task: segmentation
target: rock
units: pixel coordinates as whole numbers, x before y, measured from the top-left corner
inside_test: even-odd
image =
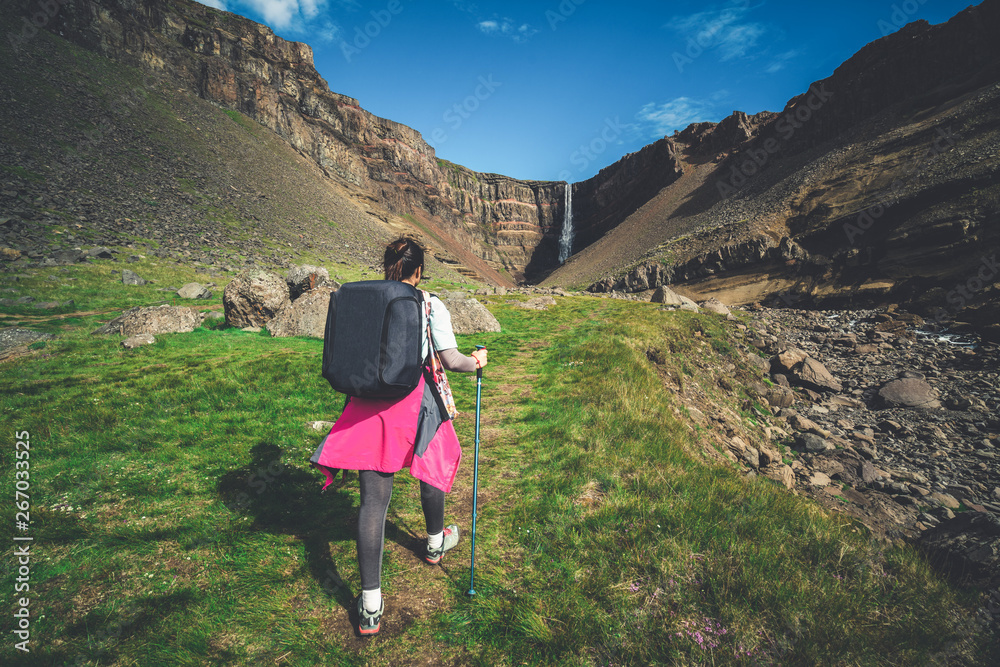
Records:
[[[831,437],[830,431],[821,427],[810,419],[798,414],[793,414],[788,418],[788,422],[791,427],[797,431],[802,432],[810,432],[825,438]]]
[[[15,347],[24,346],[40,341],[51,340],[55,338],[54,334],[45,333],[28,329],[14,327],[0,329],[0,351],[10,349]]]
[[[113,259],[114,257],[111,250],[105,247],[97,247],[86,250],[85,253],[88,257],[96,259]]]
[[[211,311],[205,315],[204,321],[210,321],[222,319],[224,320],[225,318],[224,314],[220,312],[216,311]]]
[[[192,308],[163,305],[155,307],[135,307],[124,312],[118,317],[94,331],[92,335],[104,335],[117,334],[129,336],[140,334],[157,334],[187,332],[193,331],[202,321],[201,313]]]
[[[465,297],[459,297],[452,295],[446,295],[446,299],[442,299],[451,314],[452,328],[456,334],[468,334],[484,332],[501,332],[500,324],[492,314],[477,300]]]
[[[1000,583],[1000,518],[988,513],[965,512],[924,532],[919,539],[919,545],[936,565],[962,584],[990,588]]]
[[[241,328],[241,331],[248,333],[259,333],[263,330],[261,327],[251,326]]]
[[[680,309],[691,312],[700,312],[700,307],[692,300],[684,296],[680,296],[681,302]]]
[[[532,298],[524,302],[518,302],[518,306],[522,308],[536,310],[546,310],[551,306],[555,306],[557,303],[553,297],[549,296],[541,296]]]
[[[934,492],[927,496],[927,500],[931,501],[943,507],[953,510],[958,509],[960,505],[959,501],[949,494],[938,492]]]
[[[788,489],[793,489],[795,482],[795,477],[793,469],[787,465],[772,465],[762,471],[765,476],[779,482]]]
[[[811,357],[807,357],[798,370],[793,372],[793,377],[797,379],[799,384],[818,391],[829,391],[837,393],[841,392],[843,388],[841,384],[826,368],[822,363]]]
[[[294,301],[299,298],[302,294],[308,291],[330,283],[330,277],[327,269],[310,265],[304,265],[300,266],[294,266],[285,277],[285,281],[289,288],[290,299]]]
[[[798,448],[808,452],[824,452],[828,450],[832,450],[836,449],[823,438],[813,433],[800,433],[795,436],[795,443]]]
[[[793,391],[779,386],[768,388],[765,397],[769,405],[776,407],[786,408],[791,406],[794,402],[795,396]]]
[[[662,286],[655,289],[651,297],[651,302],[664,304],[666,306],[680,307],[683,303],[682,298],[666,286]]]
[[[788,348],[781,351],[771,359],[772,369],[775,373],[787,375],[808,358],[808,354],[805,351],[798,348]]]
[[[715,314],[726,316],[730,315],[731,313],[729,309],[717,299],[713,297],[705,301],[700,304],[701,308],[706,311]]]
[[[180,288],[176,293],[179,297],[187,299],[209,299],[213,296],[212,292],[202,285],[198,283],[187,283]]]
[[[151,334],[137,334],[132,336],[131,336],[122,341],[122,346],[126,349],[133,349],[141,346],[154,344],[156,342],[155,337]]]
[[[4,248],[0,248],[0,260],[7,261],[15,261],[21,257],[21,252],[18,250],[6,247],[2,247]]]
[[[808,481],[812,486],[823,487],[828,486],[832,481],[828,475],[822,472],[814,471],[808,476]]]
[[[331,286],[324,286],[307,290],[301,297],[292,302],[267,323],[266,327],[272,336],[278,337],[299,336],[305,336],[322,339],[324,335],[331,294],[337,290]]]
[[[52,258],[59,263],[76,263],[87,258],[87,256],[81,249],[68,249],[66,250],[60,250],[52,253]]]
[[[125,285],[130,285],[139,286],[147,284],[147,281],[139,276],[134,272],[128,269],[124,269],[121,273],[121,282]]]
[[[879,477],[874,467],[869,461],[865,460],[858,463],[858,476],[864,484],[869,484],[877,480]]]
[[[770,372],[770,362],[766,359],[755,354],[748,354],[747,359],[750,365],[758,370],[761,374],[766,374]]]
[[[273,273],[257,268],[250,268],[243,271],[226,286],[223,295],[223,303],[227,323],[235,328],[262,327],[279,312],[291,303],[289,288],[284,279]]]
[[[940,408],[941,404],[937,399],[936,391],[924,380],[917,378],[904,378],[891,381],[880,388],[878,395],[882,405],[886,407],[909,407],[925,409],[933,409]]]
[[[761,444],[759,448],[759,465],[762,467],[782,463],[781,453],[773,446],[766,444]]]

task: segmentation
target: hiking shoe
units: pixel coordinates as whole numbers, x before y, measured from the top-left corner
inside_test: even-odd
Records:
[[[459,540],[459,527],[455,524],[451,524],[444,529],[443,534],[443,542],[440,548],[433,550],[425,546],[425,554],[424,558],[428,563],[433,564],[439,563],[444,553],[456,546]]]
[[[380,621],[384,611],[384,599],[382,600],[379,610],[374,613],[370,613],[364,608],[363,601],[363,596],[359,596],[357,602],[359,622],[359,633],[363,636],[368,636],[377,634],[380,629]]]

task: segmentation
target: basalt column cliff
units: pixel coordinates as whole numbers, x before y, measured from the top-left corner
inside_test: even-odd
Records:
[[[68,0],[45,28],[113,59],[172,77],[179,85],[220,106],[242,112],[272,130],[319,165],[328,176],[349,185],[359,198],[374,203],[376,217],[401,216],[430,244],[439,257],[457,264],[460,270],[497,284],[510,284],[551,269],[558,263],[557,239],[563,217],[563,183],[522,181],[495,174],[481,174],[438,158],[416,129],[370,114],[354,99],[331,91],[314,67],[311,47],[279,38],[268,28],[241,17],[186,0]]]

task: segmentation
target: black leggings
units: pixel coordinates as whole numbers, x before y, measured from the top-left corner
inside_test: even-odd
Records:
[[[384,545],[385,522],[389,503],[392,495],[393,474],[370,471],[359,471],[361,502],[358,525],[357,548],[362,587],[363,591],[380,588],[380,578]],[[428,535],[444,531],[444,492],[422,481],[420,483],[421,503]]]

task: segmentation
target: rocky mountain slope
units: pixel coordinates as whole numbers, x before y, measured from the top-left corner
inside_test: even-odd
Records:
[[[997,322],[994,254],[1000,245],[1000,104],[1000,44],[993,38],[1000,25],[1000,3],[992,1],[968,9],[938,27],[919,22],[865,47],[828,77],[788,103],[781,113],[734,114],[717,125],[701,122],[665,140],[671,159],[657,163],[672,175],[657,192],[547,279],[550,284],[590,285],[593,291],[643,291],[666,283],[681,284],[690,296],[742,303],[778,296],[781,302],[839,305],[902,301],[931,316],[949,320],[971,305],[980,310],[961,314],[984,325]]]

